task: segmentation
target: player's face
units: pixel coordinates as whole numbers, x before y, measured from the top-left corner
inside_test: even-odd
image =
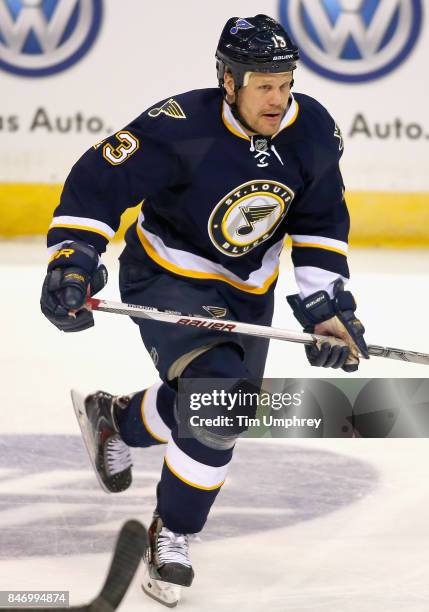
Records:
[[[253,129],[254,133],[270,136],[274,135],[279,129],[281,121],[287,109],[289,100],[290,90],[293,78],[292,72],[285,73],[251,73],[250,77],[246,85],[239,89],[237,104],[240,114],[249,126]],[[232,92],[234,91],[233,86],[233,81],[231,76],[232,84]]]

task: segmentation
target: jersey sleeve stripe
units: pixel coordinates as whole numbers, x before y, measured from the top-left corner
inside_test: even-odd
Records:
[[[347,253],[338,249],[331,247],[318,244],[299,243],[293,241],[293,243],[292,243],[294,247],[303,248],[313,248],[322,249],[338,253],[339,254],[346,256],[348,254]]]
[[[195,460],[189,456],[178,447],[173,438],[170,437],[165,455],[165,462],[170,471],[179,479],[192,487],[204,490],[213,490],[221,487],[225,480],[229,466],[229,462],[225,465],[219,467],[215,467],[207,465]]]
[[[307,248],[292,248],[292,260],[295,267],[317,267],[337,274],[342,276],[349,277],[349,272],[347,258],[344,254],[331,249],[309,247]]]
[[[77,241],[83,242],[91,245],[96,249],[99,254],[105,252],[107,244],[109,243],[109,239],[89,229],[85,229],[61,227],[54,227],[49,230],[47,237],[47,245],[50,250],[55,245],[62,243]]]
[[[52,222],[48,229],[50,229],[62,227],[63,228],[75,229],[89,231],[99,234],[109,241],[114,237],[115,231],[107,224],[97,220],[89,218],[76,217],[70,216],[59,216],[53,218]]]
[[[78,230],[89,231],[97,234],[102,236],[104,238],[109,241],[110,239],[108,235],[100,230],[83,226],[74,225],[70,224],[59,224],[51,227],[50,229],[58,228],[73,229]]]
[[[330,297],[333,298],[333,288],[335,281],[341,278],[345,285],[348,281],[348,277],[341,275],[336,272],[332,272],[324,269],[312,266],[301,266],[295,268],[295,279],[300,291],[300,297],[304,299],[309,296],[318,291],[323,290],[327,291]]]
[[[330,238],[320,236],[298,235],[291,235],[292,243],[292,247],[309,248],[316,248],[328,250],[347,256],[348,250],[348,244],[342,241]]]

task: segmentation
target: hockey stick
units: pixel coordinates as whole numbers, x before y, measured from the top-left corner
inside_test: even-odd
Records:
[[[62,607],[33,607],[20,607],[20,609],[29,612],[55,612],[61,610],[67,610],[81,612],[112,612],[117,609],[127,591],[145,552],[148,542],[147,530],[141,523],[135,520],[129,520],[122,527],[118,537],[106,579],[98,596],[88,604],[80,606]]]
[[[269,339],[275,339],[309,345],[314,344],[319,341],[326,341],[326,337],[318,335],[295,331],[228,320],[212,319],[170,310],[161,310],[149,307],[102,300],[94,298],[87,298],[86,307],[91,310],[127,315],[132,317],[150,319],[163,322],[202,328],[225,332],[237,333]],[[369,356],[381,357],[413,363],[429,365],[429,354],[377,345],[368,345]]]

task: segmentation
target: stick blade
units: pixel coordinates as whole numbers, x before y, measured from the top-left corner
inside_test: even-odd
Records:
[[[92,612],[110,612],[117,609],[127,591],[141,561],[148,545],[148,536],[146,528],[137,520],[129,520],[123,526],[119,534],[115,547],[113,556],[105,582],[98,597],[90,604],[89,609]]]
[[[148,546],[148,534],[146,529],[138,520],[128,520],[122,527],[117,539],[107,576],[99,595],[91,602],[82,606],[37,608],[29,607],[20,607],[24,612],[58,612],[64,610],[76,612],[114,612],[120,604],[128,589]],[[2,611],[7,608],[0,608]]]

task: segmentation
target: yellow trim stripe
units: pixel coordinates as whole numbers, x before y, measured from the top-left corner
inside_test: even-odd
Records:
[[[224,124],[230,132],[242,139],[249,141],[250,141],[250,137],[241,133],[233,127],[227,119],[225,115],[224,108],[222,110],[222,119]]]
[[[285,129],[291,126],[296,120],[298,116],[300,109],[298,102],[294,99],[296,106],[295,114],[292,116],[288,123],[279,130],[273,137],[273,139]]]
[[[101,230],[92,227],[70,224],[56,224],[50,226],[49,229],[66,228],[81,230],[82,230],[98,234],[105,238],[109,243],[111,239],[110,236]]]
[[[142,245],[149,257],[162,267],[178,275],[193,278],[207,280],[214,280],[224,282],[236,288],[245,292],[260,295],[266,293],[271,285],[276,279],[279,273],[279,266],[277,266],[275,271],[265,282],[262,287],[249,288],[249,286],[229,279],[219,274],[212,274],[181,268],[171,263],[159,256],[142,232],[141,228],[137,225],[137,232]]]
[[[293,247],[310,248],[317,248],[321,249],[335,252],[347,257],[347,253],[346,252],[336,248],[320,244],[310,243],[305,243],[292,241],[292,245]]]
[[[385,192],[347,191],[346,198],[351,217],[351,228],[350,241],[351,247],[368,247],[381,246],[393,248],[429,248],[429,192]],[[52,220],[53,212],[59,201],[63,185],[57,184],[25,183],[2,183],[0,187],[0,237],[11,238],[23,236],[45,235]],[[127,210],[123,215],[121,226],[113,240],[122,240],[126,229],[138,216],[139,206]]]
[[[250,141],[250,137],[241,133],[237,130],[234,127],[228,120],[225,115],[224,106],[222,109],[222,119],[224,124],[230,132],[239,137],[246,140]],[[300,109],[298,102],[295,99],[294,101],[296,105],[296,109],[294,114],[291,118],[273,137],[274,138],[279,134],[285,129],[292,125],[296,120],[298,116]]]
[[[174,470],[168,462],[166,458],[164,457],[165,464],[166,464],[168,468],[172,473],[175,476],[180,480],[186,484],[194,488],[196,488],[202,490],[210,491],[215,490],[219,488],[224,484],[225,480],[224,480],[219,484],[215,485],[211,487],[205,487],[201,485],[198,485],[184,478]]]
[[[167,440],[162,438],[153,432],[149,426],[146,419],[144,411],[144,404],[146,396],[147,390],[146,390],[143,395],[141,405],[141,415],[142,421],[146,429],[151,436],[156,440],[161,443],[166,443],[169,441]]]

